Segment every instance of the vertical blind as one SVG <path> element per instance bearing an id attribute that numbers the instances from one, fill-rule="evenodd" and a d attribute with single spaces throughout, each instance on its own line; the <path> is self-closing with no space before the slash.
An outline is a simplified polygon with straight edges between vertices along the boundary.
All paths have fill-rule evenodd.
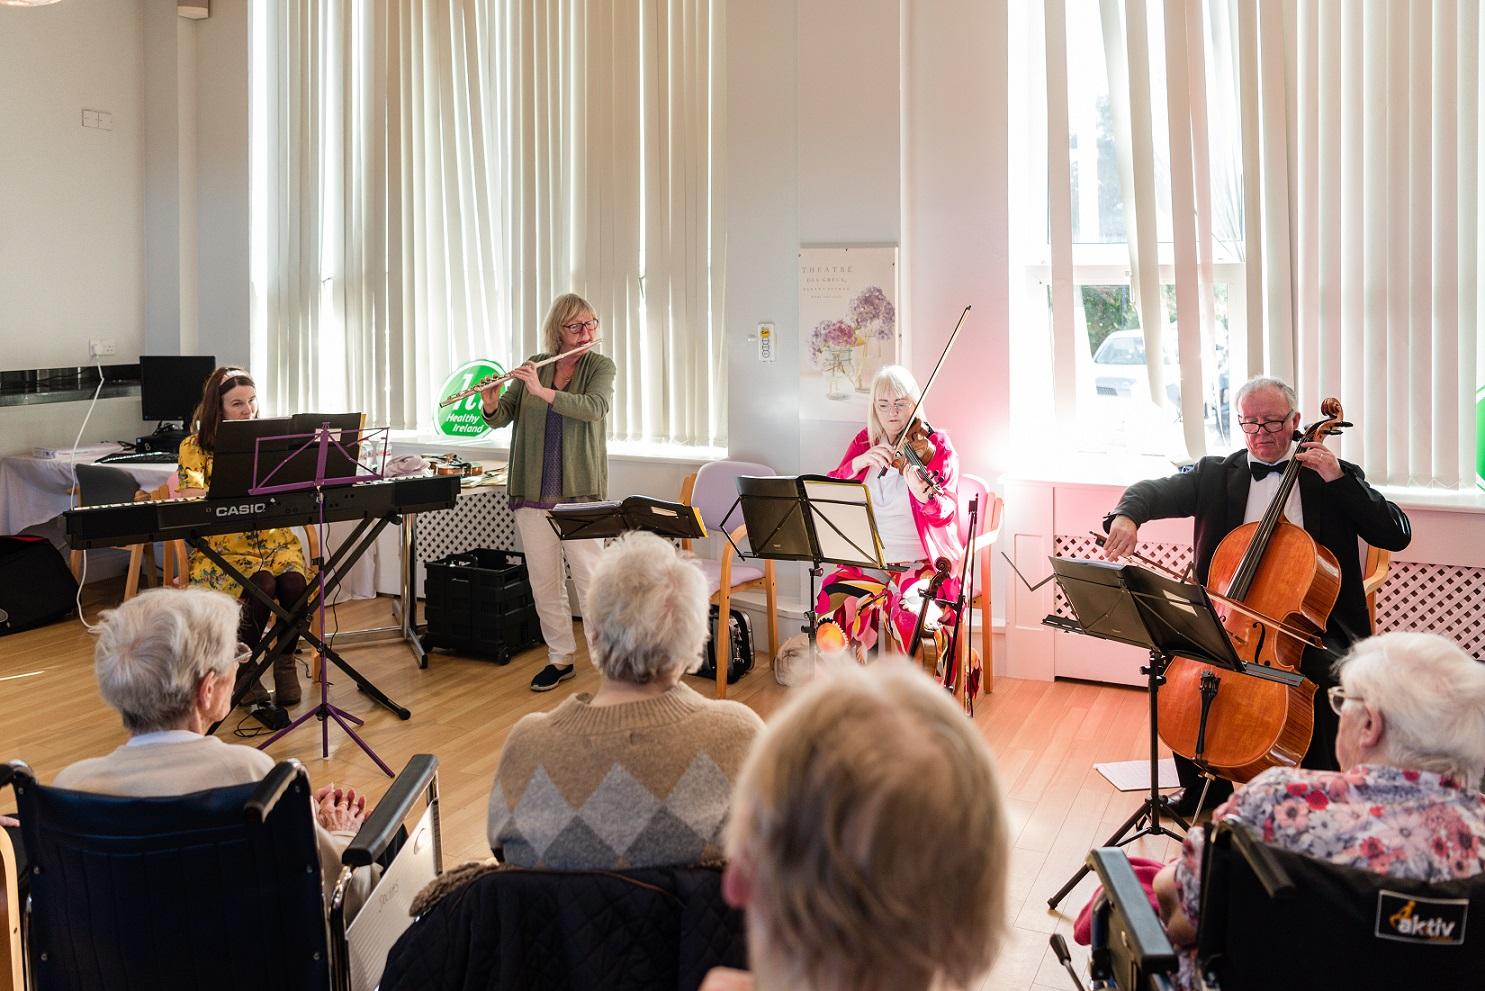
<path id="1" fill-rule="evenodd" d="M 1475 481 L 1480 237 L 1485 225 L 1479 206 L 1482 23 L 1477 0 L 1098 0 L 1130 259 L 1130 284 L 1144 334 L 1151 397 L 1161 399 L 1161 335 L 1166 331 L 1156 243 L 1154 161 L 1168 162 L 1183 428 L 1191 456 L 1204 454 L 1202 330 L 1210 331 L 1214 306 L 1209 104 L 1208 52 L 1236 75 L 1238 118 L 1219 125 L 1241 129 L 1244 304 L 1246 326 L 1234 326 L 1233 386 L 1255 374 L 1275 375 L 1296 385 L 1306 421 L 1316 418 L 1322 397 L 1339 396 L 1356 427 L 1341 440 L 1341 455 L 1362 465 L 1372 479 L 1399 485 L 1468 486 Z M 1069 304 L 1071 229 L 1064 219 L 1067 184 L 1067 68 L 1062 36 L 1068 16 L 1061 0 L 1045 6 L 1048 175 L 1053 285 L 1054 388 L 1059 396 L 1072 388 L 1074 321 L 1057 316 Z M 1152 126 L 1151 106 L 1163 96 L 1167 128 Z"/>
<path id="2" fill-rule="evenodd" d="M 255 227 L 267 254 L 261 332 L 268 365 L 264 386 L 275 409 L 306 409 L 338 402 L 366 410 L 370 423 L 428 431 L 443 379 L 471 358 L 492 358 L 509 367 L 543 348 L 540 326 L 552 297 L 573 290 L 592 301 L 602 322 L 603 351 L 615 359 L 620 373 L 608 428 L 614 438 L 706 446 L 725 445 L 725 381 L 722 334 L 721 174 L 715 166 L 721 95 L 715 82 L 719 21 L 710 3 L 664 0 L 614 4 L 592 0 L 538 0 L 517 4 L 478 0 L 289 0 L 269 7 L 258 41 L 267 47 L 254 94 L 266 101 L 264 203 Z"/>

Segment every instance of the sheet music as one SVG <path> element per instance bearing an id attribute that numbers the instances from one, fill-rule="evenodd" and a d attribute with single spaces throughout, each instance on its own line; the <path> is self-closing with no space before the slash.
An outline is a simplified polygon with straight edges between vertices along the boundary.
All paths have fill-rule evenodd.
<path id="1" fill-rule="evenodd" d="M 432 823 L 433 807 L 429 805 L 409 834 L 409 838 L 374 888 L 347 930 L 353 991 L 374 991 L 380 982 L 390 948 L 410 923 L 409 910 L 415 896 L 436 877 Z"/>
<path id="2" fill-rule="evenodd" d="M 882 568 L 882 550 L 870 517 L 871 504 L 869 493 L 865 485 L 859 482 L 805 478 L 801 480 L 810 503 L 812 519 L 821 559 L 827 560 L 860 562 Z"/>

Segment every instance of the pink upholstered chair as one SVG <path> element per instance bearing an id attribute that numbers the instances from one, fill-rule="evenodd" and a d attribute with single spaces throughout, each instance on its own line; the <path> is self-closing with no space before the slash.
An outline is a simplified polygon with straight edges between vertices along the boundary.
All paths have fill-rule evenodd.
<path id="1" fill-rule="evenodd" d="M 776 578 L 774 561 L 764 561 L 761 568 L 753 561 L 737 561 L 731 547 L 727 546 L 721 560 L 699 559 L 708 582 L 712 602 L 718 606 L 719 631 L 726 631 L 732 593 L 762 587 L 766 595 L 770 660 L 778 653 Z M 716 461 L 704 465 L 683 481 L 680 501 L 698 510 L 709 532 L 715 533 L 719 541 L 724 519 L 737 498 L 736 478 L 746 475 L 773 475 L 774 471 L 766 465 L 737 461 Z M 729 643 L 725 634 L 714 638 L 717 698 L 726 697 Z M 732 540 L 740 542 L 746 539 L 746 529 L 738 512 L 730 519 Z M 683 547 L 689 551 L 691 541 L 683 541 Z"/>

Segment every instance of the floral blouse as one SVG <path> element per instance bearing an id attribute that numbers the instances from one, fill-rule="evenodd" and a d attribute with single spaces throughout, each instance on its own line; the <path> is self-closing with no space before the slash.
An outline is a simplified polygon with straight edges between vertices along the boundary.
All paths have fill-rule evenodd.
<path id="1" fill-rule="evenodd" d="M 276 576 L 290 571 L 309 574 L 298 536 L 289 528 L 273 528 L 233 534 L 216 535 L 207 538 L 207 543 L 247 578 L 264 570 Z M 193 434 L 180 444 L 178 478 L 181 488 L 207 489 L 210 483 L 213 457 L 203 451 Z M 237 596 L 243 592 L 238 583 L 201 552 L 192 550 L 189 559 L 189 582 L 194 585 L 202 585 Z"/>
<path id="2" fill-rule="evenodd" d="M 1214 821 L 1232 815 L 1261 831 L 1264 842 L 1328 862 L 1428 883 L 1485 874 L 1485 795 L 1449 776 L 1382 765 L 1363 765 L 1342 772 L 1272 768 L 1237 790 L 1231 798 L 1214 812 Z M 1187 834 L 1175 875 L 1181 907 L 1195 927 L 1198 923 L 1204 830 L 1196 827 Z M 1195 952 L 1192 946 L 1181 960 L 1180 987 L 1195 987 Z"/>

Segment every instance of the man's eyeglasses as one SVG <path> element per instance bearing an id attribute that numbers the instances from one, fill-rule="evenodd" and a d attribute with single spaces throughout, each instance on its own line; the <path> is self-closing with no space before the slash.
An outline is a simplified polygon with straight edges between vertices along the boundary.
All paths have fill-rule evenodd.
<path id="1" fill-rule="evenodd" d="M 1342 712 L 1342 708 L 1347 700 L 1364 701 L 1358 697 L 1347 695 L 1342 686 L 1337 685 L 1327 689 L 1327 699 L 1333 711 L 1339 716 Z"/>
<path id="2" fill-rule="evenodd" d="M 875 404 L 876 409 L 879 413 L 904 412 L 911 409 L 914 404 L 912 400 L 906 399 L 902 399 L 894 401 L 879 400 Z"/>
<path id="3" fill-rule="evenodd" d="M 1251 435 L 1258 433 L 1260 429 L 1269 433 L 1277 433 L 1284 429 L 1294 411 L 1292 411 L 1282 418 L 1261 420 L 1253 419 L 1241 419 L 1237 422 L 1244 432 Z"/>
<path id="4" fill-rule="evenodd" d="M 562 329 L 574 333 L 580 332 L 586 330 L 596 330 L 599 325 L 599 321 L 596 317 L 586 321 L 579 321 L 562 325 Z"/>

